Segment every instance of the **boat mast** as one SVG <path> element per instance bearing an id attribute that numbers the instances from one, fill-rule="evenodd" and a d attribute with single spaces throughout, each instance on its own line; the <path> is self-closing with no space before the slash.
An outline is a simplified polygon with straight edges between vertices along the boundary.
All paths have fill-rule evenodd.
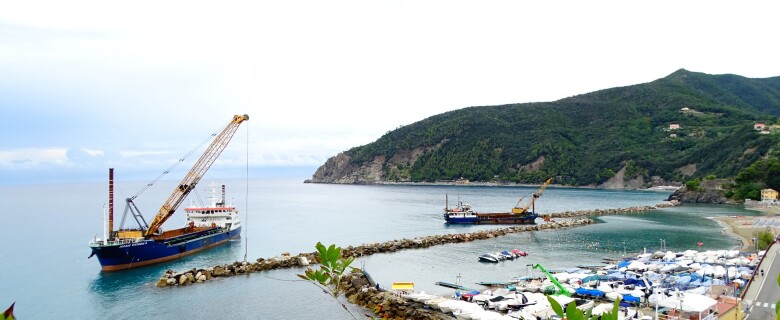
<path id="1" fill-rule="evenodd" d="M 105 240 L 107 241 L 111 238 L 113 238 L 113 215 L 114 205 L 113 201 L 114 191 L 114 168 L 109 168 L 109 198 L 108 202 L 109 204 L 108 213 L 108 217 L 107 232 L 105 236 Z"/>

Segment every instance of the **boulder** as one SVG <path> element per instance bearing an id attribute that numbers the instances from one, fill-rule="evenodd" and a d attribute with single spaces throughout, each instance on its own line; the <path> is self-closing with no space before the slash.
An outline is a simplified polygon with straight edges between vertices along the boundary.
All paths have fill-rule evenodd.
<path id="1" fill-rule="evenodd" d="M 160 278 L 156 285 L 158 287 L 166 287 L 168 284 L 168 278 L 164 277 Z"/>

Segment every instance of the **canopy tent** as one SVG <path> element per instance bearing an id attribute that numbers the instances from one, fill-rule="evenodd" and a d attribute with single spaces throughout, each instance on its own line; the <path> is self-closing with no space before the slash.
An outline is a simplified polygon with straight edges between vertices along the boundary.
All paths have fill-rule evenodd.
<path id="1" fill-rule="evenodd" d="M 658 306 L 685 311 L 699 313 L 709 309 L 717 304 L 717 300 L 711 298 L 704 295 L 686 292 L 678 292 L 669 297 L 662 296 L 661 300 L 657 302 Z"/>

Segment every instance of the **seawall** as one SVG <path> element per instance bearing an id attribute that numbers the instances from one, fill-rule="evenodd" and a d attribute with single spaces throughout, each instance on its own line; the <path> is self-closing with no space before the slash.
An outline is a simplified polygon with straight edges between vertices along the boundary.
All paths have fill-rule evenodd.
<path id="1" fill-rule="evenodd" d="M 590 224 L 594 222 L 587 216 L 593 216 L 644 213 L 654 209 L 679 205 L 679 202 L 672 201 L 654 206 L 648 206 L 624 208 L 571 211 L 550 214 L 550 218 L 563 220 L 531 225 L 514 225 L 506 227 L 469 233 L 437 235 L 365 244 L 343 248 L 342 257 L 360 257 L 380 253 L 391 253 L 401 250 L 426 248 L 439 245 L 490 239 L 513 233 L 544 230 L 568 228 Z M 284 253 L 280 256 L 269 258 L 258 258 L 254 262 L 240 261 L 227 264 L 201 268 L 195 268 L 181 272 L 166 271 L 157 283 L 157 287 L 176 286 L 182 286 L 194 283 L 202 283 L 217 277 L 228 277 L 236 275 L 268 270 L 303 267 L 319 262 L 317 252 L 309 252 L 293 256 L 288 253 Z"/>

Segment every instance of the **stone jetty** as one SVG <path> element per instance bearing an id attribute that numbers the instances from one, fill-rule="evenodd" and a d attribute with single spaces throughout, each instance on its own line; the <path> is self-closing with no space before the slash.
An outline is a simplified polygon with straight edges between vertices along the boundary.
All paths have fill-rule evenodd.
<path id="1" fill-rule="evenodd" d="M 586 216 L 593 216 L 642 213 L 659 208 L 680 205 L 675 200 L 658 205 L 626 208 L 571 211 L 550 214 L 551 218 L 561 219 L 540 224 L 530 225 L 514 225 L 506 227 L 469 233 L 437 235 L 409 239 L 393 240 L 385 242 L 365 244 L 343 248 L 342 253 L 343 257 L 360 257 L 380 253 L 391 253 L 401 250 L 426 248 L 438 245 L 467 242 L 494 238 L 514 233 L 574 227 L 594 223 Z M 313 263 L 318 263 L 318 256 L 315 251 L 294 256 L 284 252 L 281 256 L 269 258 L 259 258 L 252 262 L 243 261 L 203 268 L 189 270 L 177 273 L 171 270 L 166 271 L 157 283 L 157 287 L 176 286 L 182 286 L 195 283 L 201 283 L 217 277 L 227 277 L 261 271 L 277 269 L 303 267 Z"/>
<path id="2" fill-rule="evenodd" d="M 553 218 L 568 218 L 590 216 L 617 215 L 644 213 L 651 210 L 679 206 L 680 202 L 676 200 L 671 200 L 652 206 L 645 206 L 624 208 L 608 209 L 583 210 L 577 211 L 568 211 L 549 214 Z"/>
<path id="3" fill-rule="evenodd" d="M 343 257 L 357 257 L 366 256 L 378 253 L 391 253 L 401 250 L 427 248 L 433 246 L 454 243 L 458 243 L 495 238 L 513 233 L 574 227 L 592 223 L 592 220 L 585 218 L 579 218 L 534 225 L 519 225 L 502 228 L 466 233 L 438 235 L 410 239 L 394 240 L 378 243 L 365 244 L 354 247 L 350 246 L 343 248 L 342 253 Z M 201 283 L 217 277 L 227 277 L 261 271 L 276 269 L 302 267 L 307 266 L 312 263 L 318 263 L 318 256 L 316 252 L 311 252 L 292 256 L 288 253 L 284 253 L 280 256 L 266 259 L 260 257 L 254 262 L 235 262 L 228 264 L 189 270 L 177 273 L 171 270 L 166 271 L 157 283 L 157 287 L 180 286 L 196 283 Z"/>
<path id="4" fill-rule="evenodd" d="M 362 272 L 356 271 L 342 278 L 341 284 L 341 288 L 345 291 L 345 295 L 350 303 L 363 307 L 374 312 L 376 316 L 384 319 L 435 320 L 452 320 L 451 316 L 430 308 L 426 308 L 424 304 L 405 299 L 392 292 L 377 289 L 369 285 L 369 281 Z"/>

